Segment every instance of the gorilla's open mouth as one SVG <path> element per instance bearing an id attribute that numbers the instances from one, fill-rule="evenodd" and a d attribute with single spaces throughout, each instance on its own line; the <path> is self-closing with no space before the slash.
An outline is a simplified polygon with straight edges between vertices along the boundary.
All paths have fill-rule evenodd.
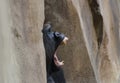
<path id="1" fill-rule="evenodd" d="M 64 65 L 64 61 L 60 61 L 57 56 L 57 49 L 54 55 L 54 64 L 55 62 L 56 66 L 60 66 Z M 63 43 L 60 43 L 65 45 L 67 43 L 68 39 L 69 38 L 65 37 L 62 42 Z"/>
<path id="2" fill-rule="evenodd" d="M 57 54 L 55 51 L 54 58 L 54 64 L 55 62 L 56 66 L 60 66 L 64 65 L 64 61 L 60 61 L 57 56 L 56 54 Z"/>

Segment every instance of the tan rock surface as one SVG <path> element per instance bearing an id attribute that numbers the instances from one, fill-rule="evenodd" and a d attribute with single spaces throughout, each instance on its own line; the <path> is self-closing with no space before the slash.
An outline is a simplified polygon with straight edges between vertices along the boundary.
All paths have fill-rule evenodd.
<path id="1" fill-rule="evenodd" d="M 120 0 L 1 0 L 0 3 L 0 83 L 46 83 L 45 59 L 45 54 L 44 50 L 41 30 L 43 26 L 44 20 L 51 22 L 54 30 L 64 33 L 69 37 L 68 45 L 62 46 L 58 49 L 58 53 L 59 57 L 65 61 L 65 65 L 63 67 L 67 83 L 120 83 L 120 25 Z"/>
<path id="2" fill-rule="evenodd" d="M 55 0 L 52 2 L 48 0 L 46 0 L 45 5 L 46 9 L 45 14 L 46 18 L 46 21 L 50 21 L 53 25 L 53 29 L 56 31 L 62 32 L 66 34 L 64 35 L 67 35 L 69 39 L 68 45 L 59 47 L 59 51 L 58 56 L 59 56 L 65 61 L 64 70 L 65 75 L 67 83 L 96 83 L 96 82 L 93 71 L 88 55 L 88 53 L 85 44 L 82 31 L 81 29 L 81 25 L 80 23 L 78 14 L 72 2 L 73 1 L 67 0 Z"/>
<path id="3" fill-rule="evenodd" d="M 45 63 L 45 57 L 43 45 L 42 35 L 41 30 L 43 25 L 44 19 L 44 1 L 42 0 L 1 0 L 0 3 L 0 83 L 46 83 Z"/>
<path id="4" fill-rule="evenodd" d="M 120 19 L 119 6 L 120 1 L 106 0 L 59 0 L 61 1 L 56 0 L 52 1 L 46 0 L 46 13 L 46 20 L 52 22 L 54 27 L 56 27 L 54 29 L 65 33 L 70 39 L 68 46 L 60 48 L 59 53 L 65 61 L 65 64 L 64 69 L 66 78 L 68 83 L 95 83 L 95 80 L 96 77 L 97 83 L 119 83 L 119 74 L 120 76 L 119 69 L 119 59 L 120 51 L 119 53 L 120 47 L 119 30 L 120 24 L 119 26 Z M 91 69 L 91 65 L 92 63 L 92 67 Z M 94 74 L 93 75 L 93 70 L 94 72 Z M 90 57 L 90 62 L 89 60 Z M 95 73 L 95 78 L 94 77 Z M 87 77 L 89 78 L 84 78 Z"/>

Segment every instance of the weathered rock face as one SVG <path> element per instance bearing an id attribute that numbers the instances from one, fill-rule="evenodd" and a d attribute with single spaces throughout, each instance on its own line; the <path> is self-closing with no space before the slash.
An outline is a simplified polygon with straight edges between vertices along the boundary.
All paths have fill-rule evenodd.
<path id="1" fill-rule="evenodd" d="M 45 57 L 41 30 L 43 26 L 44 21 L 50 21 L 53 25 L 53 29 L 60 32 L 64 33 L 70 38 L 67 46 L 61 46 L 58 50 L 58 56 L 65 61 L 65 65 L 63 67 L 65 76 L 67 83 L 120 83 L 120 44 L 120 0 L 1 0 L 0 3 L 0 83 L 46 83 L 46 74 Z M 44 13 L 45 10 L 45 15 Z"/>
<path id="2" fill-rule="evenodd" d="M 75 4 L 73 0 L 73 2 L 79 14 L 80 21 L 83 34 L 85 39 L 86 45 L 90 59 L 91 62 L 95 73 L 95 77 L 96 77 L 98 83 L 119 83 L 119 77 L 120 73 L 119 72 L 119 57 L 120 53 L 119 52 L 120 48 L 119 31 L 119 14 L 120 16 L 119 12 L 118 5 L 117 1 L 107 0 L 108 1 L 98 0 L 98 2 L 99 10 L 95 8 L 96 11 L 100 13 L 103 19 L 103 36 L 102 41 L 99 49 L 99 45 L 97 40 L 95 39 L 98 38 L 98 37 L 95 31 L 95 28 L 97 28 L 94 24 L 94 20 L 93 11 L 90 10 L 90 4 L 94 3 L 95 1 L 96 0 L 89 0 L 89 4 L 88 5 L 88 1 L 78 0 L 78 5 Z M 101 20 L 99 19 L 98 19 L 99 21 Z M 94 5 L 96 4 L 92 4 Z"/>
<path id="3" fill-rule="evenodd" d="M 120 18 L 119 7 L 120 3 L 119 1 L 107 0 L 106 1 L 102 0 L 52 0 L 54 1 L 45 0 L 45 16 L 46 21 L 51 21 L 53 24 L 55 30 L 65 33 L 70 39 L 68 44 L 67 47 L 61 47 L 59 50 L 59 54 L 65 61 L 64 71 L 65 73 L 66 79 L 68 83 L 81 83 L 79 82 L 86 83 L 119 83 L 120 81 L 119 74 L 120 76 L 119 68 L 120 42 L 119 36 L 120 24 L 119 26 Z M 90 57 L 90 62 L 89 60 Z M 92 68 L 91 66 L 92 63 Z M 93 73 L 94 70 L 94 75 Z M 95 73 L 95 78 L 94 76 Z M 96 77 L 96 82 L 95 80 Z"/>
<path id="4" fill-rule="evenodd" d="M 73 4 L 70 0 L 55 0 L 51 1 L 49 0 L 45 0 L 45 17 L 46 21 L 50 21 L 53 25 L 53 29 L 57 31 L 65 33 L 65 35 L 69 37 L 70 41 L 69 39 L 68 45 L 64 46 L 61 46 L 58 50 L 58 56 L 62 58 L 65 61 L 64 70 L 65 75 L 67 83 L 96 83 L 96 79 L 95 79 L 92 67 L 89 59 L 87 50 L 85 44 L 81 28 L 81 24 L 80 23 L 78 14 Z"/>
<path id="5" fill-rule="evenodd" d="M 41 31 L 44 20 L 44 1 L 42 0 L 1 0 L 0 3 L 0 83 L 46 83 L 46 79 L 45 62 L 45 57 L 43 44 L 42 35 Z"/>

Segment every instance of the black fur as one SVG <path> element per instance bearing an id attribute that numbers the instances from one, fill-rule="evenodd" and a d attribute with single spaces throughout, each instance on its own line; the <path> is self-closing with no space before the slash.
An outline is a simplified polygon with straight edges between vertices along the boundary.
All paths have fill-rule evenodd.
<path id="1" fill-rule="evenodd" d="M 60 67 L 56 66 L 54 62 L 54 54 L 60 44 L 63 40 L 65 36 L 64 34 L 57 32 L 52 31 L 51 29 L 51 25 L 49 24 L 45 24 L 42 31 L 43 33 L 43 40 L 45 49 L 46 57 L 46 65 L 47 79 L 47 83 L 65 83 L 65 81 L 63 71 Z"/>

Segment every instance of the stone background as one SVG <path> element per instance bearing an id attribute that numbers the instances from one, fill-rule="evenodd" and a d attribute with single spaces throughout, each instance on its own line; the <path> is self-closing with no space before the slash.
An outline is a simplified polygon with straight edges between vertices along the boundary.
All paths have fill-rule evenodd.
<path id="1" fill-rule="evenodd" d="M 53 30 L 58 31 L 63 33 L 69 37 L 68 45 L 64 46 L 60 46 L 58 50 L 58 54 L 61 59 L 65 61 L 65 65 L 63 67 L 67 83 L 120 83 L 120 25 L 120 0 L 0 0 L 0 83 L 46 83 L 45 59 L 45 55 L 43 43 L 41 30 L 43 27 L 44 21 L 51 22 L 53 26 Z"/>

